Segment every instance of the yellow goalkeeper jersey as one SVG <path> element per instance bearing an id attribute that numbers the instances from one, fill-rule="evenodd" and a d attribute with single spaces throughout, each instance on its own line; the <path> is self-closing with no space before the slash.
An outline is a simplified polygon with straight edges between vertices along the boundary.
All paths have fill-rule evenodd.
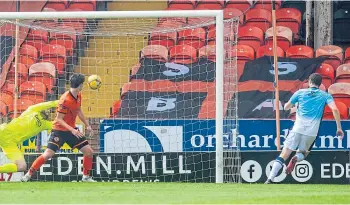
<path id="1" fill-rule="evenodd" d="M 18 117 L 14 119 L 8 124 L 2 124 L 0 127 L 0 147 L 1 145 L 1 141 L 14 140 L 18 143 L 22 142 L 36 135 L 44 130 L 52 130 L 52 122 L 47 120 L 43 119 L 40 113 L 42 111 L 48 110 L 48 109 L 56 107 L 59 101 L 50 101 L 48 102 L 41 103 L 31 106 Z"/>

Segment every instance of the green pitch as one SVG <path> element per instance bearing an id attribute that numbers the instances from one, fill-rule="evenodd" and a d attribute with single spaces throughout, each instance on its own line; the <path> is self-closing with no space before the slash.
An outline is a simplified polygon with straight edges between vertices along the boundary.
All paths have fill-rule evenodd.
<path id="1" fill-rule="evenodd" d="M 32 183 L 0 183 L 0 203 L 31 203 L 29 204 L 59 203 L 102 204 L 108 203 L 111 204 L 121 203 L 168 204 L 188 204 L 203 203 L 210 204 L 220 203 L 224 204 L 235 203 L 245 204 L 243 203 L 286 203 L 290 204 L 294 203 L 311 204 L 350 204 L 350 185 L 289 185 L 237 184 L 206 184 L 184 183 L 94 183 Z"/>

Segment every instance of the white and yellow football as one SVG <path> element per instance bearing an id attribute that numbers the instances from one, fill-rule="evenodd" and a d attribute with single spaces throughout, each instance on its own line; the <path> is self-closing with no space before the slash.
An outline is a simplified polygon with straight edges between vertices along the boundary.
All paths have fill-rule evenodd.
<path id="1" fill-rule="evenodd" d="M 95 90 L 100 88 L 102 84 L 102 81 L 100 76 L 98 75 L 91 75 L 90 77 L 89 75 L 88 81 L 88 85 L 90 89 Z"/>

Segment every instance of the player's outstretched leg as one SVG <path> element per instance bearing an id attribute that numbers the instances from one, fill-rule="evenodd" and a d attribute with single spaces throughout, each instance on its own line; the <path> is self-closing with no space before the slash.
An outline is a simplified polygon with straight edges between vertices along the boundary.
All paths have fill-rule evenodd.
<path id="1" fill-rule="evenodd" d="M 0 173 L 13 173 L 18 172 L 25 171 L 27 167 L 24 157 L 22 153 L 19 149 L 16 143 L 12 143 L 5 146 L 3 146 L 2 149 L 6 156 L 11 162 L 12 163 L 7 163 L 0 166 Z"/>
<path id="2" fill-rule="evenodd" d="M 54 151 L 51 149 L 46 149 L 44 153 L 35 160 L 32 165 L 28 171 L 21 179 L 22 182 L 28 182 L 31 178 L 34 173 L 49 159 L 53 157 L 55 155 L 55 151 Z"/>
<path id="3" fill-rule="evenodd" d="M 81 153 L 82 151 L 84 155 L 83 160 L 83 173 L 82 182 L 96 182 L 90 175 L 90 171 L 92 170 L 93 156 L 93 151 L 90 145 L 88 144 L 86 145 L 80 149 Z"/>

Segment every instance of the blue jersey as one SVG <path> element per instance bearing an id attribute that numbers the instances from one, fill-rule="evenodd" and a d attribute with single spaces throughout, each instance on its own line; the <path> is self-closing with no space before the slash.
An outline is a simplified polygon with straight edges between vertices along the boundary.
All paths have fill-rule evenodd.
<path id="1" fill-rule="evenodd" d="M 320 124 L 323 114 L 325 105 L 334 102 L 334 100 L 332 96 L 326 92 L 322 91 L 317 88 L 310 88 L 306 89 L 302 89 L 295 92 L 289 101 L 293 104 L 297 104 L 296 119 L 292 131 L 298 133 L 305 135 L 312 136 L 316 136 L 318 132 Z"/>

